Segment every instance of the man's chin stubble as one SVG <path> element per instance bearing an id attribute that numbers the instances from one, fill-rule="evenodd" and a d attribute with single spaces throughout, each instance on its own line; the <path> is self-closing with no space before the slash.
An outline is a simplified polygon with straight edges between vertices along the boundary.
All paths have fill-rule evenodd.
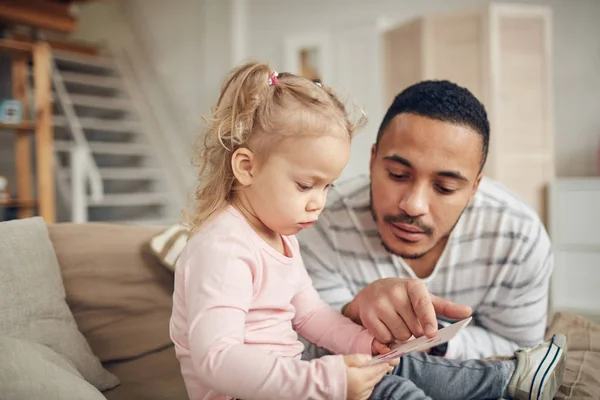
<path id="1" fill-rule="evenodd" d="M 404 259 L 410 259 L 414 260 L 422 258 L 428 251 L 421 253 L 405 253 L 397 252 L 395 251 L 382 240 L 381 239 L 381 243 L 384 248 L 388 253 L 393 254 L 400 257 Z"/>
<path id="2" fill-rule="evenodd" d="M 436 243 L 436 244 L 427 250 L 421 253 L 404 253 L 395 251 L 388 245 L 384 241 L 380 236 L 381 243 L 384 248 L 388 253 L 393 254 L 400 257 L 404 259 L 416 260 L 423 257 L 433 250 L 440 244 L 445 241 L 449 238 L 449 234 L 448 234 L 441 237 Z"/>

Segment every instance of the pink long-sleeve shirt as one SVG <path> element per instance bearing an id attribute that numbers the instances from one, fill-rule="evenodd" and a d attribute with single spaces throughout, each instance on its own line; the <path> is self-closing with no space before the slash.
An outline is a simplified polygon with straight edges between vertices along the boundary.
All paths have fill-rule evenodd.
<path id="1" fill-rule="evenodd" d="M 341 355 L 329 356 L 310 361 L 299 360 L 304 346 L 298 341 L 297 332 L 313 343 L 340 354 L 364 353 L 371 354 L 372 335 L 321 301 L 305 269 L 300 255 L 298 242 L 294 236 L 282 237 L 290 258 L 285 256 L 268 245 L 251 227 L 242 215 L 231 205 L 190 239 L 177 264 L 173 308 L 170 331 L 190 399 L 220 399 L 241 398 L 245 400 L 260 399 L 345 399 L 347 386 L 345 365 Z"/>

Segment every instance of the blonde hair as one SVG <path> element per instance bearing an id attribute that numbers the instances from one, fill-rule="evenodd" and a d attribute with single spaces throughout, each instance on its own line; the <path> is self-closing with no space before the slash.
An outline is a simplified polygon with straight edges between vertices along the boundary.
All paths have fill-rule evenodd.
<path id="1" fill-rule="evenodd" d="M 365 122 L 364 112 L 356 123 L 352 123 L 344 105 L 329 88 L 306 78 L 287 73 L 280 73 L 275 82 L 270 81 L 272 70 L 266 63 L 249 63 L 233 70 L 223 84 L 219 98 L 210 116 L 206 120 L 208 128 L 204 136 L 198 141 L 193 164 L 199 167 L 198 179 L 199 185 L 196 191 L 192 212 L 187 215 L 189 227 L 196 230 L 213 215 L 223 209 L 231 198 L 236 183 L 231 164 L 231 156 L 239 147 L 248 147 L 262 160 L 279 140 L 293 135 L 322 134 L 340 129 L 352 137 L 356 129 Z"/>

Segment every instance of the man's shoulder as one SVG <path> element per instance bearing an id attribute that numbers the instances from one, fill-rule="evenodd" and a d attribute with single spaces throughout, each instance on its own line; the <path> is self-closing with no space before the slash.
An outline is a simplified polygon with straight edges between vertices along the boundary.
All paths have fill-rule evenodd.
<path id="1" fill-rule="evenodd" d="M 368 176 L 364 175 L 359 175 L 337 184 L 329 191 L 327 203 L 324 212 L 331 211 L 335 211 L 343 207 L 359 207 L 368 206 L 370 202 L 369 194 L 370 180 Z"/>
<path id="2" fill-rule="evenodd" d="M 545 228 L 538 215 L 526 202 L 500 183 L 484 176 L 475 195 L 464 211 L 456 230 L 458 231 L 454 238 L 460 242 L 464 237 L 472 241 L 487 240 L 500 240 L 513 250 L 517 247 L 526 252 L 533 246 L 541 245 L 543 241 L 550 245 Z"/>
<path id="3" fill-rule="evenodd" d="M 362 225 L 370 218 L 370 181 L 368 176 L 360 175 L 336 185 L 329 191 L 327 204 L 325 208 L 322 212 L 317 225 L 320 229 L 327 230 L 340 231 L 357 234 L 360 230 L 370 228 Z"/>
<path id="4" fill-rule="evenodd" d="M 503 218 L 521 222 L 527 222 L 536 224 L 541 223 L 540 219 L 537 213 L 521 198 L 499 182 L 489 178 L 483 177 L 477 191 L 469 205 L 465 211 L 469 211 L 480 212 L 489 217 L 493 214 Z"/>

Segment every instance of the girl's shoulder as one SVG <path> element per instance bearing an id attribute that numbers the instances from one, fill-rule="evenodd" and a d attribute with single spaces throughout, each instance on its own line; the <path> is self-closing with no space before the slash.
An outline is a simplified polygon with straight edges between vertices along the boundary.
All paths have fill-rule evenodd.
<path id="1" fill-rule="evenodd" d="M 256 252 L 255 245 L 247 231 L 247 223 L 237 215 L 227 208 L 211 219 L 190 237 L 182 253 L 181 257 L 185 259 L 190 257 L 194 254 L 201 253 L 215 257 L 220 253 L 226 253 L 235 255 L 240 253 L 242 254 L 246 253 L 250 256 Z"/>

